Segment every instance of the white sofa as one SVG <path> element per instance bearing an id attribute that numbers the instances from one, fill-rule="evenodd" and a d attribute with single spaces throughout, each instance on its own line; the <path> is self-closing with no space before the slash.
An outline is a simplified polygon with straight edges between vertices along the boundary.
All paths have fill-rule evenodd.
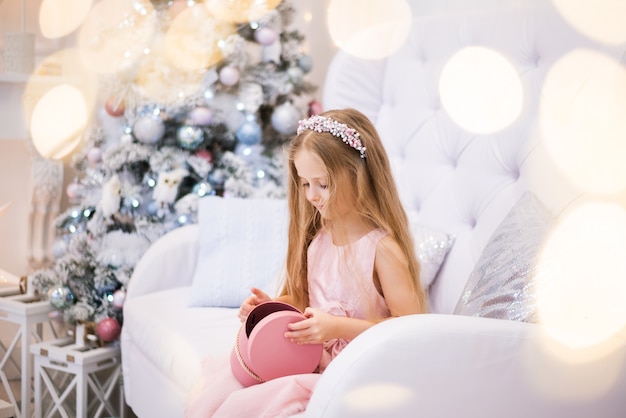
<path id="1" fill-rule="evenodd" d="M 406 44 L 389 58 L 364 61 L 339 52 L 329 68 L 324 93 L 324 108 L 356 107 L 371 117 L 385 142 L 406 209 L 416 212 L 419 223 L 453 234 L 456 240 L 429 292 L 430 314 L 397 318 L 377 325 L 354 340 L 327 369 L 317 386 L 305 415 L 312 417 L 382 416 L 387 417 L 626 417 L 626 347 L 623 328 L 609 353 L 589 361 L 565 361 L 546 348 L 546 328 L 534 323 L 453 314 L 472 271 L 493 234 L 520 197 L 529 189 L 556 215 L 582 195 L 554 166 L 543 141 L 537 118 L 544 78 L 554 63 L 577 46 L 598 49 L 620 61 L 622 50 L 617 47 L 599 46 L 571 28 L 549 5 L 415 19 Z M 121 340 L 126 401 L 139 417 L 181 417 L 185 398 L 198 375 L 203 358 L 222 358 L 230 352 L 239 324 L 235 308 L 189 307 L 191 284 L 198 258 L 200 227 L 195 225 L 177 229 L 156 242 L 138 264 L 127 291 Z M 472 134 L 456 125 L 441 106 L 438 84 L 442 68 L 454 53 L 470 45 L 488 46 L 508 57 L 521 79 L 524 102 L 520 116 L 509 126 L 490 134 Z"/>

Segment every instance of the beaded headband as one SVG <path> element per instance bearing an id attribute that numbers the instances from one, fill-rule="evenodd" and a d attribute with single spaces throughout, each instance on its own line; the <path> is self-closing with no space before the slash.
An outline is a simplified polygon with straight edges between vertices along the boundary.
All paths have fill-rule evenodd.
<path id="1" fill-rule="evenodd" d="M 300 120 L 298 125 L 297 134 L 301 133 L 305 130 L 310 130 L 321 133 L 323 132 L 327 132 L 336 137 L 342 139 L 342 141 L 359 152 L 362 159 L 366 157 L 366 147 L 364 147 L 360 139 L 359 133 L 354 129 L 345 124 L 339 122 L 331 118 L 318 115 L 315 115 L 305 120 Z"/>

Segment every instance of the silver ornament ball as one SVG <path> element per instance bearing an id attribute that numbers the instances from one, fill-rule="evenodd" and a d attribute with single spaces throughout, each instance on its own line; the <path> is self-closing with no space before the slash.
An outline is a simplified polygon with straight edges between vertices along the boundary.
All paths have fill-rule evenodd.
<path id="1" fill-rule="evenodd" d="M 49 299 L 50 303 L 54 308 L 59 309 L 65 309 L 72 305 L 74 301 L 74 295 L 69 287 L 62 285 L 49 289 L 48 294 Z"/>
<path id="2" fill-rule="evenodd" d="M 185 149 L 189 150 L 193 150 L 197 149 L 200 144 L 204 141 L 204 132 L 201 127 L 196 126 L 188 125 L 184 125 L 179 127 L 177 131 L 177 139 L 180 146 Z"/>
<path id="3" fill-rule="evenodd" d="M 271 118 L 271 122 L 274 129 L 280 133 L 287 135 L 294 134 L 298 126 L 298 122 L 302 115 L 296 107 L 289 102 L 284 103 L 275 108 Z"/>

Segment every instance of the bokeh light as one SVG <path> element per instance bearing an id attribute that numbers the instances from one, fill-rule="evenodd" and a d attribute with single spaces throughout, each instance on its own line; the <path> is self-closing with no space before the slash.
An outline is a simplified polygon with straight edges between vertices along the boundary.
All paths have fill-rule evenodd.
<path id="1" fill-rule="evenodd" d="M 391 0 L 387 1 L 371 0 L 331 0 L 327 10 L 327 21 L 330 35 L 335 44 L 340 48 L 350 54 L 361 58 L 372 59 L 379 59 L 390 55 L 398 49 L 404 43 L 408 36 L 412 20 L 412 11 L 406 0 Z"/>
<path id="2" fill-rule="evenodd" d="M 67 35 L 79 28 L 87 16 L 92 5 L 93 0 L 43 0 L 39 10 L 39 24 L 42 35 L 47 38 L 53 39 L 62 37 Z"/>
<path id="3" fill-rule="evenodd" d="M 277 7 L 281 2 L 281 0 L 206 0 L 205 4 L 211 14 L 223 21 L 234 23 L 244 23 L 253 21 L 262 17 L 270 11 Z"/>
<path id="4" fill-rule="evenodd" d="M 618 44 L 626 42 L 626 26 L 624 22 L 626 19 L 626 2 L 623 0 L 553 0 L 554 5 L 566 21 L 583 34 L 598 41 L 610 44 Z"/>
<path id="5" fill-rule="evenodd" d="M 561 219 L 546 243 L 538 261 L 537 270 L 538 274 L 536 294 L 538 303 L 540 320 L 549 336 L 559 343 L 572 349 L 584 350 L 590 361 L 605 355 L 613 349 L 612 344 L 624 345 L 626 321 L 626 249 L 626 211 L 619 204 L 608 201 L 587 201 L 577 205 L 561 215 Z"/>
<path id="6" fill-rule="evenodd" d="M 154 101 L 161 103 L 173 103 L 184 99 L 199 92 L 202 87 L 202 83 L 205 71 L 185 71 L 172 66 L 170 61 L 167 56 L 165 47 L 166 41 L 165 37 L 158 36 L 154 39 L 149 51 L 142 58 L 139 63 L 134 81 L 137 90 L 142 96 Z"/>
<path id="7" fill-rule="evenodd" d="M 520 79 L 515 69 L 507 59 L 495 51 L 484 47 L 473 46 L 465 48 L 454 54 L 446 64 L 441 74 L 439 85 L 440 95 L 443 107 L 451 118 L 461 127 L 471 132 L 485 134 L 497 131 L 511 124 L 520 114 L 523 103 L 523 91 Z"/>
<path id="8" fill-rule="evenodd" d="M 395 384 L 373 384 L 366 386 L 358 387 L 346 394 L 343 400 L 350 410 L 357 412 L 367 413 L 367 415 L 382 413 L 386 411 L 391 410 L 411 400 L 414 395 L 409 388 Z"/>
<path id="9" fill-rule="evenodd" d="M 232 24 L 215 19 L 206 8 L 196 5 L 185 9 L 175 18 L 167 32 L 165 44 L 167 58 L 172 65 L 183 70 L 204 70 L 222 61 L 222 54 L 218 44 L 235 31 Z"/>
<path id="10" fill-rule="evenodd" d="M 81 136 L 89 120 L 87 104 L 83 95 L 79 89 L 68 84 L 62 84 L 48 91 L 37 103 L 33 111 L 30 127 L 30 131 L 34 145 L 41 156 L 51 159 L 61 159 L 73 152 L 81 142 Z"/>
<path id="11" fill-rule="evenodd" d="M 618 62 L 599 52 L 579 49 L 569 53 L 553 65 L 545 79 L 540 105 L 540 126 L 549 153 L 563 173 L 574 183 L 589 192 L 601 194 L 614 194 L 626 189 L 626 86 L 626 71 Z"/>
<path id="12" fill-rule="evenodd" d="M 25 87 L 22 102 L 25 126 L 31 126 L 35 107 L 44 96 L 51 90 L 63 84 L 70 85 L 80 91 L 85 103 L 87 112 L 92 113 L 98 96 L 98 82 L 97 75 L 84 66 L 80 52 L 76 48 L 61 50 L 43 59 L 29 79 Z M 60 110 L 66 106 L 62 101 L 56 104 Z"/>
<path id="13" fill-rule="evenodd" d="M 94 5 L 80 30 L 78 42 L 86 64 L 94 71 L 101 73 L 121 72 L 130 70 L 148 47 L 155 33 L 156 25 L 156 15 L 151 2 L 147 0 L 102 0 Z"/>

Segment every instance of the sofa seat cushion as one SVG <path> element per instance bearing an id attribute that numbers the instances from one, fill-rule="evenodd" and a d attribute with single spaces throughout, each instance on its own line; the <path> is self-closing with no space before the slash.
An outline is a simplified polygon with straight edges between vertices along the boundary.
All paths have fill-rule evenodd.
<path id="1" fill-rule="evenodd" d="M 188 307 L 192 287 L 188 286 L 156 292 L 129 299 L 125 305 L 125 327 L 128 335 L 132 336 L 132 344 L 138 350 L 162 372 L 164 376 L 170 376 L 174 383 L 184 391 L 190 390 L 193 386 L 204 361 L 215 361 L 216 365 L 229 355 L 234 343 L 239 323 L 237 309 L 213 307 Z"/>

